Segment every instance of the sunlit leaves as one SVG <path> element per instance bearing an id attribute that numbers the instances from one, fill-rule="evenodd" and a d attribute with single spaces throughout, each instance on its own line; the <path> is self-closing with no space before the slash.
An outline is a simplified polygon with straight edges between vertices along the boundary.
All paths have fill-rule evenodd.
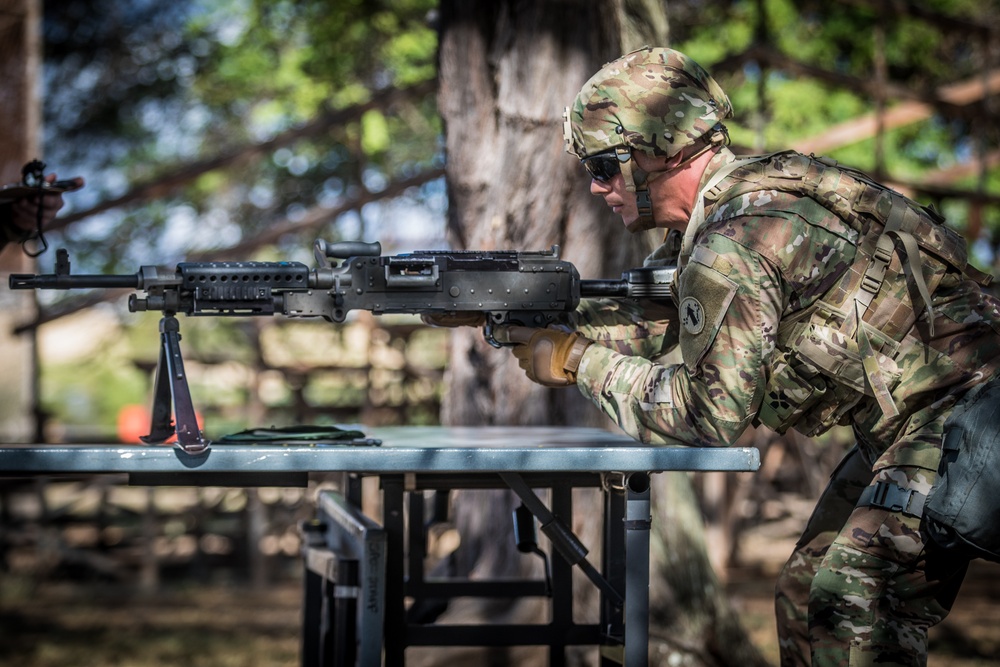
<path id="1" fill-rule="evenodd" d="M 372 110 L 365 113 L 361 118 L 362 135 L 361 146 L 366 154 L 373 155 L 386 151 L 390 145 L 390 136 L 388 124 L 384 115 L 379 110 Z"/>
<path id="2" fill-rule="evenodd" d="M 49 85 L 45 95 L 52 139 L 47 154 L 64 175 L 70 169 L 88 177 L 88 189 L 70 199 L 69 208 L 77 210 L 124 193 L 137 184 L 151 182 L 190 163 L 270 140 L 334 110 L 369 102 L 377 92 L 434 79 L 437 36 L 429 20 L 437 2 L 410 0 L 396 2 L 255 0 L 178 0 L 168 5 L 147 0 L 68 0 L 46 5 Z M 258 154 L 194 179 L 184 188 L 158 192 L 156 203 L 118 208 L 54 241 L 73 244 L 79 267 L 127 269 L 126 260 L 146 253 L 145 261 L 174 261 L 189 252 L 248 238 L 282 220 L 296 220 L 315 207 L 336 208 L 372 184 L 411 177 L 422 169 L 441 165 L 440 125 L 431 93 L 414 99 L 385 110 L 374 110 L 267 154 Z M 189 243 L 150 244 L 156 238 L 184 239 L 193 212 L 204 235 L 190 236 Z"/>

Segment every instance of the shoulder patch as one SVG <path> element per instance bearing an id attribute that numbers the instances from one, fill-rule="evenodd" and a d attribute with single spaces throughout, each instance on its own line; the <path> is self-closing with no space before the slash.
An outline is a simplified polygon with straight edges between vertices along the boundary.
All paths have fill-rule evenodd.
<path id="1" fill-rule="evenodd" d="M 685 366 L 692 375 L 697 375 L 701 361 L 713 344 L 731 303 L 739 288 L 736 283 L 711 267 L 693 260 L 680 274 L 680 302 L 679 313 L 681 324 L 679 334 L 681 351 Z"/>
<path id="2" fill-rule="evenodd" d="M 683 299 L 680 306 L 680 314 L 682 326 L 687 333 L 691 335 L 696 335 L 702 332 L 705 326 L 705 313 L 704 308 L 699 300 L 696 297 L 690 296 Z"/>

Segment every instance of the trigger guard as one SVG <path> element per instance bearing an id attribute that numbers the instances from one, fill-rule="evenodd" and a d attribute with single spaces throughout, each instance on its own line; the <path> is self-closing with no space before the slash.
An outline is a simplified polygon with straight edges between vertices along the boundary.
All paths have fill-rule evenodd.
<path id="1" fill-rule="evenodd" d="M 512 347 L 515 345 L 509 342 L 505 343 L 497 340 L 494 335 L 494 325 L 502 323 L 502 317 L 498 320 L 495 316 L 495 314 L 490 314 L 487 319 L 483 327 L 483 335 L 486 342 L 496 349 L 501 349 L 505 347 Z"/>

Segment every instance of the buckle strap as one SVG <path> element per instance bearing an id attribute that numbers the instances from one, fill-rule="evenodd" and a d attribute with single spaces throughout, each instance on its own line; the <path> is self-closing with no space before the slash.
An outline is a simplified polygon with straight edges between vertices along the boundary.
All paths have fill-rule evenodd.
<path id="1" fill-rule="evenodd" d="M 900 414 L 895 404 L 872 345 L 865 329 L 865 324 L 862 319 L 861 312 L 861 304 L 856 302 L 855 314 L 857 322 L 856 338 L 858 346 L 858 352 L 862 362 L 862 367 L 873 394 L 884 415 L 888 417 L 895 417 Z"/>
<path id="2" fill-rule="evenodd" d="M 923 515 L 923 510 L 928 496 L 911 489 L 906 489 L 891 482 L 880 481 L 865 489 L 860 496 L 857 507 L 869 506 L 896 512 L 900 512 L 911 517 L 919 517 Z"/>

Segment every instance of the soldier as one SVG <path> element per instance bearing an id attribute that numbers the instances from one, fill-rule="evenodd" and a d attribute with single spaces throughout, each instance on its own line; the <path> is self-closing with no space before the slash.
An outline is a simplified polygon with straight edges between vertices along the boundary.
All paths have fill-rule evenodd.
<path id="1" fill-rule="evenodd" d="M 945 422 L 968 390 L 994 378 L 1000 365 L 1000 304 L 980 290 L 989 278 L 968 265 L 965 240 L 942 225 L 938 214 L 831 160 L 786 152 L 740 159 L 729 150 L 724 120 L 733 114 L 728 97 L 706 71 L 682 53 L 662 48 L 643 48 L 609 63 L 584 85 L 565 119 L 567 147 L 591 175 L 591 193 L 601 196 L 631 232 L 663 227 L 670 234 L 646 262 L 678 264 L 673 318 L 612 302 L 583 302 L 568 330 L 509 328 L 514 353 L 530 379 L 547 386 L 575 386 L 632 436 L 646 443 L 699 446 L 730 445 L 750 424 L 817 435 L 838 424 L 851 426 L 857 443 L 837 469 L 777 583 L 776 606 L 782 665 L 926 665 L 927 629 L 947 616 L 966 571 L 970 557 L 944 548 L 930 537 L 922 508 L 938 476 Z M 678 343 L 683 363 L 668 366 L 656 360 Z"/>

